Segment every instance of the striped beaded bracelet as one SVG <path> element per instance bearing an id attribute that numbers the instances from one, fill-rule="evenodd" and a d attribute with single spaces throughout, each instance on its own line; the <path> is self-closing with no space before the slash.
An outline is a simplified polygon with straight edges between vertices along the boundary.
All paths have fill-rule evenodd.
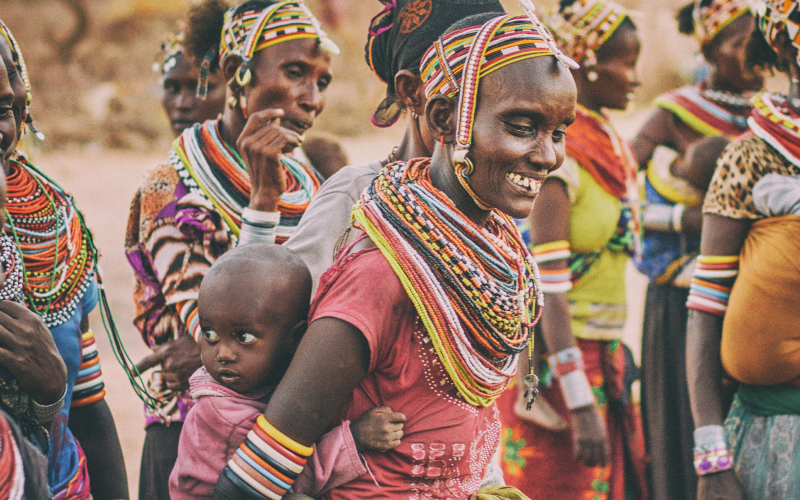
<path id="1" fill-rule="evenodd" d="M 93 331 L 90 330 L 82 335 L 82 354 L 81 363 L 75 384 L 73 389 L 71 407 L 79 407 L 88 405 L 94 403 L 103 399 L 106 394 L 100 360 Z"/>
<path id="2" fill-rule="evenodd" d="M 688 308 L 719 316 L 724 316 L 726 311 L 731 291 L 739 271 L 739 256 L 710 256 L 700 255 L 697 259 L 697 266 L 690 284 L 689 297 L 686 304 Z"/>
<path id="3" fill-rule="evenodd" d="M 535 246 L 532 251 L 534 260 L 537 264 L 541 264 L 558 261 L 564 261 L 564 266 L 557 269 L 540 269 L 541 285 L 542 291 L 549 294 L 560 293 L 564 293 L 572 289 L 572 277 L 571 272 L 566 263 L 571 254 L 569 241 L 561 240 Z"/>

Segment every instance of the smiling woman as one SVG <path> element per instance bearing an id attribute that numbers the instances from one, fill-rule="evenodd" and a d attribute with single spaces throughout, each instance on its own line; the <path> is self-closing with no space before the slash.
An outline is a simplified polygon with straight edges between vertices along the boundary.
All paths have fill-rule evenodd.
<path id="1" fill-rule="evenodd" d="M 168 477 L 175 460 L 181 424 L 192 402 L 187 393 L 189 376 L 202 365 L 195 340 L 200 334 L 196 305 L 200 283 L 207 270 L 220 255 L 237 244 L 252 241 L 283 242 L 289 237 L 321 183 L 317 172 L 294 153 L 325 105 L 325 91 L 331 79 L 330 54 L 339 51 L 304 4 L 297 1 L 250 0 L 229 10 L 222 0 L 206 0 L 191 9 L 183 49 L 213 75 L 216 71 L 228 82 L 226 105 L 222 117 L 195 125 L 182 132 L 169 154 L 169 161 L 148 171 L 132 203 L 126 241 L 126 253 L 138 279 L 134 295 L 136 311 L 134 321 L 146 342 L 157 352 L 139 365 L 142 370 L 160 365 L 150 378 L 150 394 L 160 400 L 160 406 L 146 416 L 147 430 L 140 479 L 140 498 L 168 498 Z M 200 79 L 198 92 L 203 95 L 210 80 Z"/>
<path id="2" fill-rule="evenodd" d="M 400 446 L 384 453 L 363 452 L 371 472 L 324 494 L 323 499 L 410 498 L 472 498 L 480 488 L 489 461 L 498 447 L 500 426 L 495 401 L 514 378 L 520 353 L 528 348 L 532 329 L 543 307 L 537 269 L 510 216 L 522 217 L 531 211 L 540 182 L 563 161 L 565 129 L 575 118 L 575 87 L 565 59 L 531 11 L 531 17 L 479 15 L 457 22 L 423 56 L 419 71 L 427 99 L 424 120 L 436 140 L 432 157 L 389 163 L 365 191 L 353 214 L 361 233 L 321 279 L 309 316 L 311 323 L 286 374 L 268 404 L 261 427 L 275 439 L 259 448 L 263 453 L 309 455 L 312 445 L 335 419 L 355 420 L 378 402 L 406 415 Z M 230 462 L 218 484 L 216 498 L 245 498 L 248 485 L 272 481 L 266 476 L 242 476 Z M 498 498 L 525 498 L 511 487 Z"/>

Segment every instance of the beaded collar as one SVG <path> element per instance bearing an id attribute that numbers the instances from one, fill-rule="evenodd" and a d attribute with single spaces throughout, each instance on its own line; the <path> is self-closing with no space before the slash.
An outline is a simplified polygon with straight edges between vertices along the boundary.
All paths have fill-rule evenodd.
<path id="1" fill-rule="evenodd" d="M 18 250 L 12 237 L 5 232 L 0 235 L 0 266 L 2 270 L 4 278 L 4 283 L 0 291 L 0 300 L 9 300 L 24 304 L 23 291 L 23 284 L 24 280 L 22 262 L 22 258 Z"/>
<path id="2" fill-rule="evenodd" d="M 753 104 L 747 99 L 747 95 L 740 95 L 708 89 L 705 83 L 694 86 L 685 86 L 658 97 L 654 102 L 655 106 L 669 111 L 674 114 L 687 125 L 704 136 L 721 136 L 736 137 L 747 130 L 747 119 Z"/>
<path id="3" fill-rule="evenodd" d="M 519 353 L 527 347 L 534 326 L 541 314 L 543 299 L 537 268 L 512 219 L 494 210 L 485 226 L 476 225 L 458 210 L 449 198 L 433 186 L 430 179 L 430 159 L 420 158 L 407 163 L 399 162 L 387 165 L 364 193 L 354 209 L 353 218 L 382 252 L 402 283 L 430 337 L 436 353 L 461 397 L 473 406 L 489 406 L 503 391 L 516 373 Z"/>
<path id="4" fill-rule="evenodd" d="M 769 144 L 790 162 L 800 168 L 800 117 L 790 109 L 785 96 L 775 94 L 761 93 L 753 99 L 755 108 L 747 123 L 754 134 Z"/>

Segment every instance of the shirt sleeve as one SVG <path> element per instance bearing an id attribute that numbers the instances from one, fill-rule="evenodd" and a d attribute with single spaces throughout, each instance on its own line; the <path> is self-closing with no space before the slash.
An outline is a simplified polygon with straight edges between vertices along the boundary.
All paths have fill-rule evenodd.
<path id="1" fill-rule="evenodd" d="M 343 423 L 321 437 L 315 444 L 313 453 L 302 472 L 295 482 L 291 491 L 308 495 L 315 498 L 328 491 L 343 485 L 365 474 L 367 470 L 358 453 L 350 428 L 350 421 L 344 421 Z"/>

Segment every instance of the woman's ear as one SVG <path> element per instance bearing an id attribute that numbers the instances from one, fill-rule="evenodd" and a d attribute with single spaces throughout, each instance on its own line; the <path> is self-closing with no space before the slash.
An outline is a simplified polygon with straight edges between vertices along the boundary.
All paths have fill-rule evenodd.
<path id="1" fill-rule="evenodd" d="M 419 76 L 408 70 L 404 69 L 399 71 L 395 76 L 395 91 L 397 95 L 407 108 L 414 109 L 419 115 L 423 111 L 423 107 L 425 102 L 424 88 Z"/>
<path id="2" fill-rule="evenodd" d="M 456 100 L 441 94 L 436 94 L 428 100 L 425 110 L 425 114 L 429 129 L 434 137 L 443 137 L 444 143 L 452 143 L 455 141 L 456 123 Z"/>
<path id="3" fill-rule="evenodd" d="M 225 81 L 229 82 L 228 85 L 232 87 L 233 83 L 235 80 L 235 76 L 238 69 L 241 65 L 243 61 L 239 56 L 233 55 L 228 55 L 224 60 L 222 64 L 222 71 Z"/>

